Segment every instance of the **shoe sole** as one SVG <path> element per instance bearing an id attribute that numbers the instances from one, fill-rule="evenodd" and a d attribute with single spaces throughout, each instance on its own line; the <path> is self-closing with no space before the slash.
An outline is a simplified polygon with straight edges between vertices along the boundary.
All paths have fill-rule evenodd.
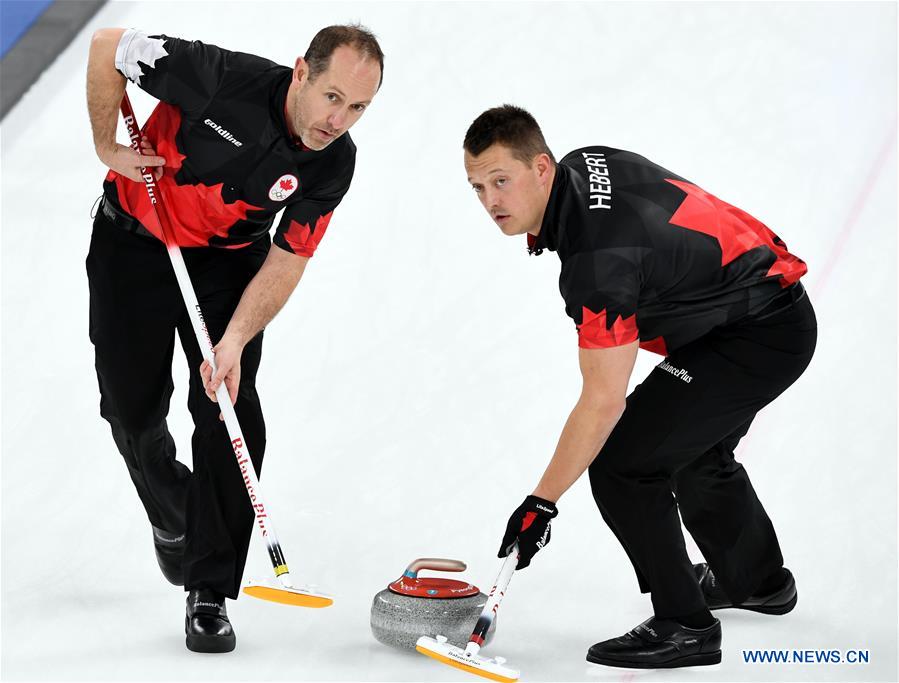
<path id="1" fill-rule="evenodd" d="M 793 610 L 798 600 L 798 593 L 796 593 L 788 602 L 780 605 L 758 605 L 754 606 L 742 605 L 726 605 L 709 607 L 710 611 L 714 611 L 724 609 L 739 609 L 747 611 L 751 611 L 769 615 L 783 615 Z"/>
<path id="2" fill-rule="evenodd" d="M 204 653 L 225 653 L 233 651 L 236 645 L 236 639 L 235 635 L 227 636 L 212 636 L 197 634 L 192 634 L 186 633 L 186 648 L 193 652 Z"/>
<path id="3" fill-rule="evenodd" d="M 588 653 L 586 659 L 590 662 L 602 665 L 623 668 L 648 669 L 667 669 L 694 666 L 704 666 L 717 664 L 721 663 L 721 650 L 712 652 L 694 654 L 662 662 L 639 661 L 633 662 L 599 657 Z"/>

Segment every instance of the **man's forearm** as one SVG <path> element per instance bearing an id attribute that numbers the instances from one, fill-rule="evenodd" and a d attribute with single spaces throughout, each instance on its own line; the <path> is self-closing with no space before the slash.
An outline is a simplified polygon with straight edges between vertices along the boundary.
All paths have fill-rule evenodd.
<path id="1" fill-rule="evenodd" d="M 115 69 L 115 51 L 124 29 L 100 29 L 95 33 L 91 42 L 87 72 L 87 101 L 95 148 L 99 153 L 114 148 L 119 107 L 124 92 L 126 79 Z"/>
<path id="2" fill-rule="evenodd" d="M 533 494 L 555 503 L 587 469 L 603 446 L 623 411 L 623 405 L 590 401 L 582 396 L 571 413 L 564 427 L 554 454 L 549 464 Z"/>
<path id="3" fill-rule="evenodd" d="M 295 288 L 303 274 L 308 259 L 291 254 L 273 245 L 270 249 L 270 253 L 262 267 L 246 288 L 224 334 L 244 346 L 269 323 L 282 308 Z"/>

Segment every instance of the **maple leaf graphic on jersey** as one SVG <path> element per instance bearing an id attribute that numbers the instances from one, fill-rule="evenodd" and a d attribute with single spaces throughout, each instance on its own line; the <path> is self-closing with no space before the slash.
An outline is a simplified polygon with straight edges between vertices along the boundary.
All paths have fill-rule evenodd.
<path id="1" fill-rule="evenodd" d="M 582 323 L 577 325 L 579 340 L 579 347 L 590 349 L 616 347 L 636 341 L 638 337 L 635 313 L 628 317 L 616 316 L 610 328 L 608 324 L 606 308 L 595 313 L 585 306 L 582 309 Z"/>
<path id="2" fill-rule="evenodd" d="M 293 189 L 293 181 L 289 179 L 284 179 L 279 182 L 280 188 L 284 190 L 288 191 Z"/>
<path id="3" fill-rule="evenodd" d="M 120 62 L 117 53 L 116 65 L 128 79 L 140 86 L 140 78 L 145 75 L 138 62 L 145 64 L 151 69 L 155 69 L 156 61 L 169 55 L 164 48 L 164 40 L 160 38 L 154 38 L 135 31 L 129 37 L 123 38 L 128 41 L 122 51 Z"/>
<path id="4" fill-rule="evenodd" d="M 665 180 L 685 192 L 686 196 L 670 220 L 671 224 L 708 235 L 717 239 L 722 252 L 721 267 L 725 266 L 746 252 L 761 246 L 768 247 L 776 257 L 766 276 L 782 275 L 781 286 L 787 286 L 797 281 L 808 269 L 803 261 L 788 252 L 782 240 L 762 223 L 747 213 L 721 200 L 689 182 L 667 179 Z"/>
<path id="5" fill-rule="evenodd" d="M 308 223 L 300 223 L 292 219 L 289 228 L 284 234 L 284 238 L 296 255 L 311 257 L 319 244 L 326 230 L 334 211 L 321 215 L 317 220 L 313 231 Z"/>

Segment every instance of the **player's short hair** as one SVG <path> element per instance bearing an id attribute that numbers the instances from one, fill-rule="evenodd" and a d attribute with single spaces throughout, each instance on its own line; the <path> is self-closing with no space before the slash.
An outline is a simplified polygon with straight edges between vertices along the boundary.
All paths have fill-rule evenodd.
<path id="1" fill-rule="evenodd" d="M 515 158 L 530 166 L 537 154 L 546 153 L 554 164 L 555 159 L 545 140 L 541 130 L 535 118 L 524 109 L 513 105 L 506 104 L 485 111 L 477 117 L 467 130 L 462 147 L 473 156 L 479 155 L 494 144 L 500 144 L 509 148 Z"/>
<path id="2" fill-rule="evenodd" d="M 384 60 L 384 55 L 375 35 L 365 27 L 360 24 L 350 24 L 346 25 L 334 25 L 321 29 L 312 40 L 304 56 L 309 68 L 308 78 L 310 82 L 314 81 L 320 74 L 327 70 L 334 51 L 341 46 L 348 46 L 353 48 L 365 59 L 373 59 L 378 62 L 380 69 L 379 89 L 383 80 Z"/>

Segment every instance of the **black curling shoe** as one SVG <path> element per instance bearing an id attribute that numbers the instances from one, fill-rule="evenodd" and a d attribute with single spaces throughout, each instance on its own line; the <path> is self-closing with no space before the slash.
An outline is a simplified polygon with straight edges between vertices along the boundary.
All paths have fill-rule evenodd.
<path id="1" fill-rule="evenodd" d="M 156 527 L 152 526 L 156 556 L 161 572 L 168 581 L 174 585 L 183 586 L 183 572 L 182 565 L 185 543 L 185 533 L 175 534 Z"/>
<path id="2" fill-rule="evenodd" d="M 195 652 L 216 653 L 230 652 L 235 648 L 236 638 L 226 612 L 224 595 L 209 589 L 190 590 L 187 599 L 187 609 L 185 623 L 187 649 Z"/>
<path id="3" fill-rule="evenodd" d="M 783 567 L 784 581 L 781 586 L 765 593 L 758 593 L 751 595 L 743 602 L 735 604 L 728 598 L 718 583 L 712 571 L 706 563 L 694 564 L 694 569 L 709 610 L 728 608 L 734 608 L 754 611 L 766 614 L 781 615 L 788 613 L 795 607 L 798 597 L 795 580 L 791 572 Z"/>
<path id="4" fill-rule="evenodd" d="M 673 620 L 652 617 L 624 635 L 595 644 L 589 649 L 586 659 L 590 662 L 610 666 L 646 669 L 709 665 L 721 663 L 721 623 L 716 619 L 711 626 L 701 629 L 695 629 L 684 626 Z"/>

